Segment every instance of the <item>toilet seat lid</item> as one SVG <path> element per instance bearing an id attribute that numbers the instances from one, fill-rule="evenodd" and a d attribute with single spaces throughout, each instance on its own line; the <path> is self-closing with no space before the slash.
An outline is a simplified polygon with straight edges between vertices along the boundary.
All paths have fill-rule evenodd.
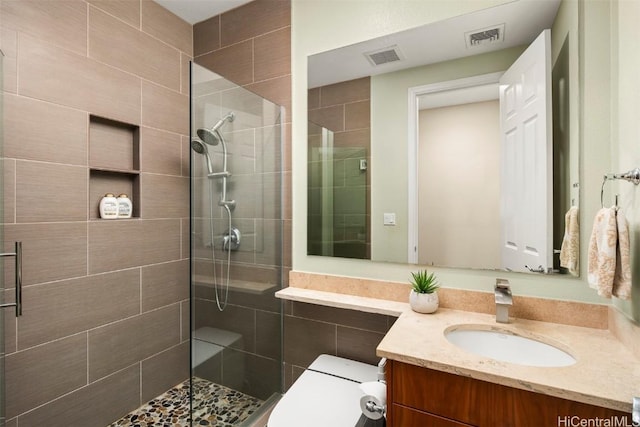
<path id="1" fill-rule="evenodd" d="M 377 377 L 377 367 L 375 366 L 352 360 L 324 354 L 318 356 L 307 369 L 328 374 L 342 378 L 352 380 L 360 383 L 370 381 L 375 381 Z"/>
<path id="2" fill-rule="evenodd" d="M 336 375 L 340 373 L 347 373 L 351 377 L 356 377 L 364 381 L 376 381 L 377 367 L 335 357 L 323 355 L 318 358 L 295 382 L 275 407 L 268 420 L 268 427 L 300 427 L 355 426 L 360 418 L 361 412 L 359 403 L 362 392 L 359 387 L 361 381 L 342 378 Z M 322 369 L 326 372 L 317 372 Z"/>

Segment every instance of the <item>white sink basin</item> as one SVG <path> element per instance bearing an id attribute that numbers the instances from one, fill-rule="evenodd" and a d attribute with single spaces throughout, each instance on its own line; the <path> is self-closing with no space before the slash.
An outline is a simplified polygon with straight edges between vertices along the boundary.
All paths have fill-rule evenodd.
<path id="1" fill-rule="evenodd" d="M 541 367 L 559 367 L 573 365 L 577 360 L 567 352 L 554 345 L 544 342 L 540 339 L 518 335 L 514 332 L 504 329 L 500 329 L 486 325 L 459 325 L 448 328 L 444 333 L 447 340 L 453 344 L 471 353 L 501 361 L 522 365 Z"/>

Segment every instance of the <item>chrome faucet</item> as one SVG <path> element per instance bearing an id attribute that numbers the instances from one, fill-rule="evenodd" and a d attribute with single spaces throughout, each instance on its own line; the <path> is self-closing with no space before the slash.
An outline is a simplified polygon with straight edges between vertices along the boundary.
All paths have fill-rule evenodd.
<path id="1" fill-rule="evenodd" d="M 494 291 L 496 307 L 496 322 L 501 323 L 509 323 L 509 309 L 513 304 L 512 295 L 508 280 L 497 278 L 495 286 Z"/>

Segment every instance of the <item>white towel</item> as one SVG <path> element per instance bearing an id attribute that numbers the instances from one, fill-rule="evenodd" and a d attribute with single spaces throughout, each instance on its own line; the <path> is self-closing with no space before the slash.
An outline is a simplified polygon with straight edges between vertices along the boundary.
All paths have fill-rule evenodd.
<path id="1" fill-rule="evenodd" d="M 567 268 L 570 274 L 578 277 L 579 271 L 579 211 L 577 207 L 573 206 L 567 212 L 565 216 L 565 232 L 561 246 L 560 257 L 560 266 Z"/>
<path id="2" fill-rule="evenodd" d="M 588 257 L 588 280 L 589 286 L 597 290 L 599 295 L 610 299 L 612 295 L 622 299 L 630 298 L 631 288 L 630 243 L 628 225 L 623 213 L 613 207 L 600 209 L 596 215 L 589 244 Z"/>

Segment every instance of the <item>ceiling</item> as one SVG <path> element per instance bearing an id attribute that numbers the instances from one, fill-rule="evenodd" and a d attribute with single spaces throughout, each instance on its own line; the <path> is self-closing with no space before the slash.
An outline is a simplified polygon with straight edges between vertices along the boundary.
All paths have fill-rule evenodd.
<path id="1" fill-rule="evenodd" d="M 310 88 L 353 79 L 459 58 L 530 43 L 543 29 L 550 28 L 556 15 L 561 0 L 515 0 L 505 4 L 471 13 L 337 49 L 310 56 L 308 83 Z M 248 3 L 254 0 L 153 0 L 191 24 L 197 23 Z M 468 33 L 499 27 L 503 28 L 499 42 L 469 47 Z M 374 66 L 364 54 L 388 48 L 393 46 L 398 49 L 402 60 Z"/>
<path id="2" fill-rule="evenodd" d="M 362 77 L 397 71 L 404 69 L 430 64 L 531 43 L 544 29 L 551 28 L 560 4 L 560 0 L 517 0 L 493 7 L 407 30 L 310 56 L 308 62 L 308 87 L 311 88 Z M 398 47 L 401 60 L 375 66 L 364 54 L 392 47 Z M 496 28 L 504 28 L 500 39 L 496 42 L 470 46 L 468 34 Z"/>
<path id="3" fill-rule="evenodd" d="M 212 17 L 250 2 L 251 0 L 154 0 L 154 1 L 189 23 L 194 24 L 205 20 Z"/>

